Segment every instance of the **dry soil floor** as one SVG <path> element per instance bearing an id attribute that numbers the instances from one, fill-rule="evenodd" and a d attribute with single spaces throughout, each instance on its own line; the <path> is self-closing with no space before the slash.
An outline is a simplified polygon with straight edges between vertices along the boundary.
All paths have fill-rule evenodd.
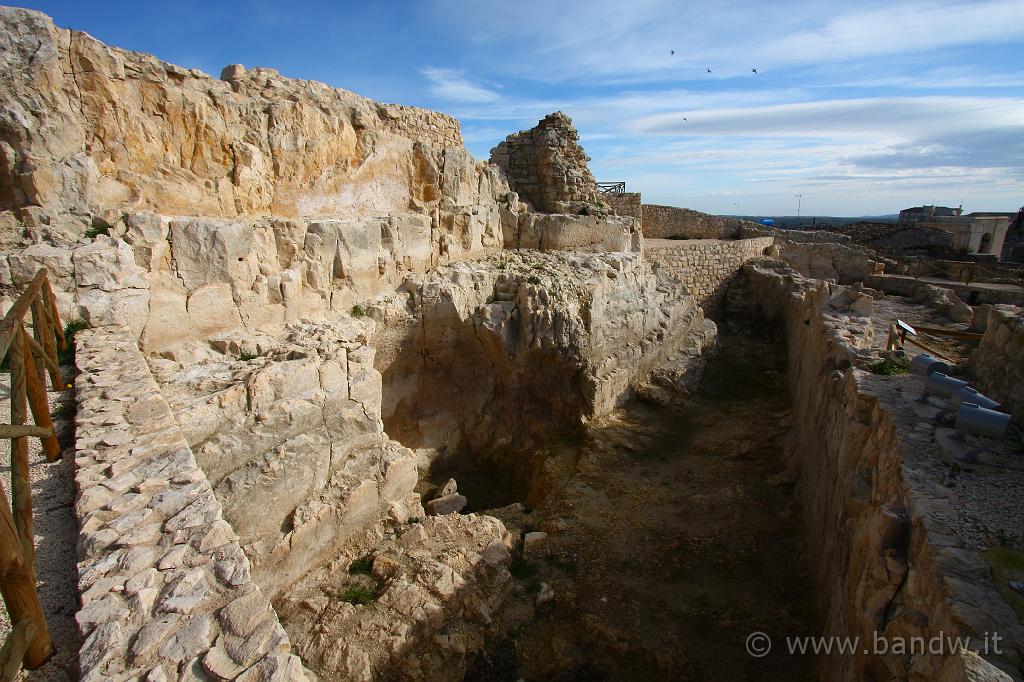
<path id="1" fill-rule="evenodd" d="M 634 403 L 613 417 L 590 427 L 569 476 L 533 510 L 523 514 L 502 514 L 510 525 L 549 532 L 548 538 L 512 566 L 520 587 L 520 628 L 477 662 L 467 679 L 586 680 L 813 680 L 813 659 L 778 653 L 782 636 L 814 633 L 813 597 L 806 571 L 792 483 L 784 472 L 783 445 L 790 421 L 783 350 L 769 342 L 723 336 L 720 353 L 707 369 L 698 394 L 676 410 Z M 778 644 L 765 658 L 754 658 L 745 651 L 745 639 L 755 630 L 765 632 Z M 535 609 L 532 605 L 543 583 L 554 588 L 554 600 Z"/>
<path id="2" fill-rule="evenodd" d="M 38 670 L 21 672 L 17 679 L 43 682 L 78 680 L 78 651 L 80 641 L 74 616 L 79 607 L 76 560 L 77 527 L 73 509 L 75 494 L 73 448 L 68 447 L 72 442 L 72 422 L 70 410 L 61 406 L 67 394 L 50 392 L 49 397 L 56 427 L 64 449 L 61 461 L 50 463 L 43 457 L 39 439 L 29 439 L 29 461 L 32 496 L 38 591 L 54 644 L 54 655 Z M 10 440 L 0 438 L 0 480 L 10 503 Z M 10 423 L 9 374 L 0 374 L 0 422 Z M 11 628 L 6 608 L 0 608 L 0 641 L 5 640 Z M 64 367 L 65 375 L 71 372 L 71 367 Z"/>

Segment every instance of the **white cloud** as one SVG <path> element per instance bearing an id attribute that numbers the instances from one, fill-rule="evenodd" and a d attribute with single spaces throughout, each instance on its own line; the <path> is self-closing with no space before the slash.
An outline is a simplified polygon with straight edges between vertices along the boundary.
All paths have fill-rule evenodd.
<path id="1" fill-rule="evenodd" d="M 500 94 L 468 80 L 460 70 L 432 67 L 428 66 L 422 69 L 421 74 L 429 81 L 428 89 L 431 95 L 439 99 L 448 101 L 478 103 L 496 102 L 501 98 Z"/>

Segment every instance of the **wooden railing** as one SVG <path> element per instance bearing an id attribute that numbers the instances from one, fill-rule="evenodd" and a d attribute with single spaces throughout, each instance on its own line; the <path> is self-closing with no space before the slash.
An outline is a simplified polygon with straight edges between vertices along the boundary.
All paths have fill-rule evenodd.
<path id="1" fill-rule="evenodd" d="M 13 628 L 0 651 L 0 680 L 12 679 L 21 667 L 33 669 L 43 664 L 52 653 L 53 645 L 36 588 L 36 581 L 32 505 L 28 461 L 28 437 L 40 438 L 46 459 L 52 463 L 60 457 L 61 449 L 52 423 L 45 383 L 48 372 L 53 390 L 64 390 L 56 349 L 65 350 L 67 346 L 51 286 L 45 269 L 41 269 L 0 323 L 0 362 L 6 359 L 10 374 L 11 424 L 0 424 L 0 438 L 11 439 L 11 503 L 0 483 L 0 588 Z M 26 332 L 25 321 L 31 311 L 32 333 Z M 27 424 L 29 408 L 35 424 Z"/>
<path id="2" fill-rule="evenodd" d="M 919 258 L 909 265 L 907 271 L 917 279 L 923 277 L 934 276 L 955 281 L 960 281 L 966 284 L 977 283 L 992 283 L 1016 285 L 1024 287 L 1024 270 L 1016 271 L 1012 267 L 1004 264 L 992 265 L 983 262 L 963 261 L 959 262 L 949 261 L 932 262 L 927 259 Z"/>
<path id="3" fill-rule="evenodd" d="M 619 194 L 625 193 L 626 186 L 626 182 L 598 182 L 597 185 L 602 193 Z"/>

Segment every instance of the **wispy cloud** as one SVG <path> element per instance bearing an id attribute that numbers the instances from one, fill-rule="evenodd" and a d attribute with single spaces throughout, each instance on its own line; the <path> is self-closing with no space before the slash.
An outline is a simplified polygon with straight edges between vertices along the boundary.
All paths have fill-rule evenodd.
<path id="1" fill-rule="evenodd" d="M 443 74 L 489 94 L 450 99 L 449 110 L 462 120 L 468 144 L 481 155 L 511 131 L 531 126 L 546 113 L 562 109 L 575 120 L 597 176 L 624 181 L 658 199 L 717 211 L 751 201 L 787 201 L 794 191 L 819 192 L 851 212 L 889 212 L 905 201 L 926 201 L 948 192 L 973 193 L 981 202 L 1003 197 L 992 208 L 1009 206 L 1024 189 L 1024 136 L 1023 53 L 1024 4 L 1017 0 L 870 0 L 852 5 L 844 1 L 755 3 L 748 0 L 724 0 L 711 8 L 669 0 L 639 0 L 624 14 L 619 0 L 553 3 L 529 0 L 494 8 L 466 0 L 438 0 L 432 6 L 474 66 L 474 80 L 459 72 Z M 500 94 L 488 82 L 504 82 Z"/>
<path id="2" fill-rule="evenodd" d="M 985 42 L 998 43 L 1019 40 L 1019 27 L 1024 25 L 1024 4 L 1018 0 L 924 1 L 905 3 L 861 3 L 854 7 L 836 0 L 814 3 L 793 0 L 767 3 L 722 2 L 712 12 L 704 5 L 663 0 L 633 2 L 626 13 L 618 0 L 554 3 L 543 0 L 522 0 L 503 10 L 466 0 L 440 0 L 438 8 L 449 24 L 489 38 L 471 45 L 486 59 L 488 51 L 504 53 L 504 60 L 490 54 L 497 70 L 543 80 L 599 83 L 652 82 L 658 80 L 752 77 L 750 67 L 758 67 L 763 76 L 783 67 L 842 63 L 904 54 L 925 53 Z"/>
<path id="3" fill-rule="evenodd" d="M 450 102 L 469 103 L 479 103 L 494 102 L 500 99 L 500 93 L 482 86 L 467 79 L 460 70 L 427 66 L 420 71 L 427 80 L 429 93 L 438 99 Z"/>
<path id="4" fill-rule="evenodd" d="M 681 135 L 694 134 L 788 136 L 806 137 L 883 135 L 891 137 L 915 136 L 950 129 L 959 131 L 1011 126 L 1024 127 L 1024 99 L 937 96 L 933 97 L 887 97 L 828 100 L 756 107 L 680 111 L 654 114 L 637 119 L 631 127 L 639 133 Z"/>

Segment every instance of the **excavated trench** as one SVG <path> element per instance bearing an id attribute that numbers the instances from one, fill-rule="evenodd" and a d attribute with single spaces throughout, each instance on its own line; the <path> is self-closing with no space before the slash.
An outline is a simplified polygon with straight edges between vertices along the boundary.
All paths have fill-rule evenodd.
<path id="1" fill-rule="evenodd" d="M 528 549 L 517 548 L 511 568 L 516 583 L 505 615 L 507 637 L 472 660 L 466 680 L 719 679 L 813 679 L 814 659 L 773 653 L 764 658 L 749 657 L 744 648 L 748 634 L 761 630 L 777 641 L 785 635 L 816 633 L 812 588 L 807 576 L 793 481 L 786 472 L 782 454 L 790 421 L 784 350 L 776 343 L 733 333 L 720 338 L 720 352 L 707 368 L 697 393 L 680 406 L 668 408 L 635 399 L 612 415 L 591 423 L 577 435 L 563 435 L 495 466 L 496 459 L 467 450 L 439 461 L 422 480 L 420 490 L 426 494 L 451 476 L 469 500 L 467 510 L 498 516 L 514 534 L 542 531 L 548 536 Z"/>
<path id="2" fill-rule="evenodd" d="M 582 326 L 597 302 L 576 319 L 573 296 L 534 308 L 524 294 L 507 291 L 515 281 L 498 274 L 478 286 L 422 287 L 410 300 L 381 303 L 382 331 L 371 340 L 369 321 L 350 320 L 294 325 L 260 357 L 235 360 L 216 355 L 191 366 L 155 357 L 149 361 L 253 566 L 253 577 L 271 600 L 298 656 L 323 679 L 460 679 L 553 679 L 810 679 L 816 661 L 776 653 L 753 659 L 743 648 L 749 634 L 763 631 L 773 638 L 816 633 L 813 590 L 807 574 L 795 479 L 783 460 L 791 422 L 785 348 L 774 336 L 733 330 L 719 336 L 719 348 L 692 397 L 672 408 L 635 398 L 617 409 L 607 395 L 642 366 L 631 349 L 659 347 L 648 338 L 628 339 Z M 671 359 L 698 375 L 707 328 L 697 309 L 679 309 L 662 318 L 662 329 L 683 329 L 671 341 Z M 457 514 L 432 515 L 432 498 L 450 477 L 469 503 Z M 515 305 L 520 313 L 506 325 L 495 324 L 496 311 Z M 670 288 L 642 292 L 675 306 Z M 638 395 L 664 396 L 641 384 Z M 636 301 L 635 290 L 627 288 L 621 300 Z M 617 310 L 603 322 L 627 317 Z"/>

